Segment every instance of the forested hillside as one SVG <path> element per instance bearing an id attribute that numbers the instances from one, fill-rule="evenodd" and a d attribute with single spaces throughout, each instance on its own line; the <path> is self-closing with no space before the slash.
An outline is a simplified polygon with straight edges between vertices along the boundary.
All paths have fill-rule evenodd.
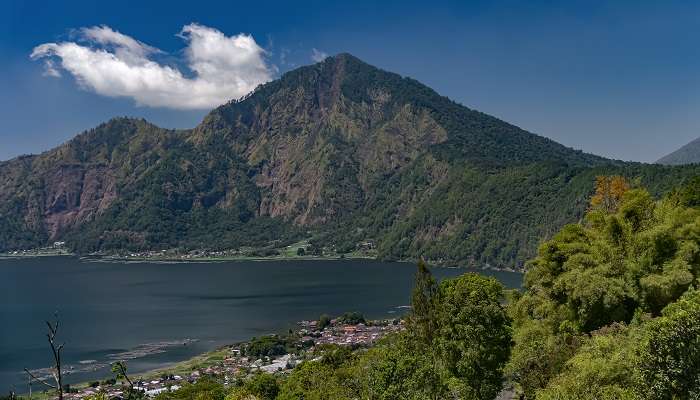
<path id="1" fill-rule="evenodd" d="M 332 254 L 350 252 L 363 242 L 375 243 L 378 257 L 393 259 L 425 258 L 437 263 L 515 266 L 534 255 L 538 244 L 565 224 L 582 218 L 597 174 L 620 174 L 649 188 L 655 196 L 699 173 L 700 167 L 670 167 L 612 161 L 577 151 L 451 101 L 415 80 L 377 69 L 345 53 L 321 62 L 286 73 L 278 80 L 261 86 L 245 98 L 214 109 L 196 129 L 180 131 L 164 130 L 144 121 L 117 117 L 46 153 L 14 159 L 0 164 L 0 251 L 41 246 L 62 239 L 78 253 L 173 249 L 233 249 L 245 246 L 276 248 L 305 238 Z"/>

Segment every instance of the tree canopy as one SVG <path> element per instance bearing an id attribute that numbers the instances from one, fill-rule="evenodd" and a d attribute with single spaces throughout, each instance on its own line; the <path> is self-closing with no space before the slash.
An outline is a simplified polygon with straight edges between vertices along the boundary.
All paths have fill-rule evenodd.
<path id="1" fill-rule="evenodd" d="M 686 205 L 692 189 L 684 188 L 657 202 L 645 189 L 632 188 L 618 177 L 600 179 L 588 213 L 581 223 L 566 226 L 550 240 L 541 245 L 538 256 L 529 263 L 524 283 L 525 292 L 510 305 L 509 312 L 513 320 L 515 345 L 508 369 L 528 398 L 656 398 L 685 398 L 696 389 L 695 376 L 687 376 L 697 370 L 700 358 L 695 352 L 699 333 L 691 327 L 696 318 L 698 298 L 694 291 L 700 271 L 700 211 Z"/>

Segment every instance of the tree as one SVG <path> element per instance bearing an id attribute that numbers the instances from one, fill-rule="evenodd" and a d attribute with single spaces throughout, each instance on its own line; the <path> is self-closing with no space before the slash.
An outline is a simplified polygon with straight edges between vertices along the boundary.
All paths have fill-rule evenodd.
<path id="1" fill-rule="evenodd" d="M 251 339 L 245 348 L 246 355 L 254 357 L 272 357 L 287 354 L 290 342 L 288 337 L 275 335 L 269 335 Z"/>
<path id="2" fill-rule="evenodd" d="M 408 332 L 386 338 L 383 342 L 361 355 L 354 367 L 354 374 L 359 387 L 359 392 L 357 398 L 368 399 L 399 400 L 410 399 L 416 400 L 445 398 L 446 390 L 429 347 L 416 340 L 412 333 Z"/>
<path id="3" fill-rule="evenodd" d="M 333 367 L 329 364 L 322 362 L 306 361 L 295 367 L 289 376 L 281 385 L 277 400 L 324 400 L 328 399 L 341 400 L 348 400 L 356 398 L 352 377 L 345 365 Z"/>
<path id="4" fill-rule="evenodd" d="M 30 378 L 35 380 L 48 387 L 57 391 L 59 400 L 63 400 L 64 387 L 63 382 L 61 358 L 61 353 L 64 347 L 65 343 L 59 344 L 56 343 L 56 337 L 58 332 L 59 322 L 58 314 L 55 314 L 55 321 L 53 324 L 46 320 L 46 324 L 48 328 L 47 338 L 51 348 L 54 361 L 52 376 L 56 385 L 49 384 L 44 380 L 38 378 L 26 368 L 23 369 L 30 377 Z"/>
<path id="5" fill-rule="evenodd" d="M 628 400 L 636 399 L 634 391 L 635 382 L 633 369 L 635 360 L 635 347 L 639 339 L 639 329 L 621 324 L 615 324 L 595 332 L 587 339 L 578 352 L 565 363 L 561 373 L 551 380 L 545 389 L 537 391 L 536 399 L 541 400 L 576 399 L 587 400 L 607 399 Z"/>
<path id="6" fill-rule="evenodd" d="M 503 296 L 503 286 L 495 279 L 471 273 L 467 273 L 457 278 L 443 281 L 439 286 L 436 319 L 437 330 L 434 340 L 437 361 L 449 390 L 454 397 L 465 399 L 493 399 L 502 388 L 503 369 L 510 355 L 511 341 L 510 320 L 502 304 Z"/>
<path id="7" fill-rule="evenodd" d="M 412 294 L 412 308 L 407 321 L 410 329 L 424 344 L 431 344 L 436 330 L 435 311 L 435 299 L 437 291 L 437 284 L 425 262 L 421 259 L 418 263 L 415 279 L 415 283 Z"/>
<path id="8" fill-rule="evenodd" d="M 679 188 L 674 189 L 669 195 L 669 197 L 676 201 L 681 205 L 688 207 L 700 207 L 700 176 L 695 176 Z"/>
<path id="9" fill-rule="evenodd" d="M 123 379 L 128 383 L 127 399 L 130 399 L 135 392 L 134 389 L 134 385 L 127 372 L 127 364 L 123 361 L 117 361 L 112 364 L 111 370 L 115 375 L 115 379 L 120 380 L 118 379 Z"/>
<path id="10" fill-rule="evenodd" d="M 208 378 L 203 378 L 192 384 L 184 384 L 179 390 L 172 392 L 163 392 L 155 397 L 156 400 L 224 400 L 226 396 L 226 389 L 223 384 L 220 383 Z"/>
<path id="11" fill-rule="evenodd" d="M 340 323 L 354 325 L 367 322 L 362 313 L 358 312 L 346 312 L 337 318 L 337 322 Z"/>
<path id="12" fill-rule="evenodd" d="M 692 289 L 675 303 L 671 304 L 663 310 L 663 315 L 649 322 L 647 329 L 647 337 L 641 346 L 639 361 L 637 366 L 638 376 L 637 386 L 640 397 L 646 399 L 700 399 L 700 291 Z"/>
<path id="13" fill-rule="evenodd" d="M 255 396 L 260 400 L 273 400 L 276 398 L 279 391 L 279 385 L 276 378 L 272 375 L 267 373 L 256 373 L 243 384 L 244 391 Z"/>
<path id="14" fill-rule="evenodd" d="M 319 318 L 317 328 L 322 331 L 323 330 L 330 325 L 331 321 L 331 317 L 326 314 L 322 314 Z"/>
<path id="15" fill-rule="evenodd" d="M 596 176 L 595 193 L 591 199 L 591 204 L 592 208 L 600 208 L 607 212 L 614 212 L 619 205 L 625 192 L 626 192 L 630 189 L 630 185 L 624 177 L 617 175 L 613 176 Z"/>

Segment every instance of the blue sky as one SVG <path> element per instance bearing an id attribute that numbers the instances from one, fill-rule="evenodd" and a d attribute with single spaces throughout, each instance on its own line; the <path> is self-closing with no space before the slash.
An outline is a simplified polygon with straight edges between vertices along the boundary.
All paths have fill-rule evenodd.
<path id="1" fill-rule="evenodd" d="M 653 161 L 700 135 L 700 2 L 672 1 L 558 2 L 554 1 L 444 2 L 382 1 L 318 2 L 92 1 L 9 1 L 0 6 L 0 160 L 46 150 L 112 117 L 125 115 L 145 118 L 164 127 L 186 128 L 195 126 L 207 111 L 205 107 L 231 92 L 233 97 L 259 81 L 274 78 L 293 67 L 311 63 L 314 55 L 349 52 L 371 64 L 418 79 L 454 100 L 575 148 L 622 160 Z M 126 57 L 141 57 L 135 62 L 154 67 L 157 74 L 178 75 L 155 88 L 115 82 L 121 76 L 106 68 L 103 76 L 81 76 L 80 64 L 70 71 L 61 65 L 69 59 L 65 43 L 74 43 L 99 55 L 99 48 Z M 222 54 L 233 51 L 226 59 L 201 51 L 214 35 L 222 46 Z M 238 66 L 233 41 L 247 46 L 246 62 Z M 56 77 L 47 76 L 46 61 L 52 62 Z M 30 60 L 38 45 L 51 44 Z M 219 81 L 223 71 L 230 71 L 231 80 Z"/>

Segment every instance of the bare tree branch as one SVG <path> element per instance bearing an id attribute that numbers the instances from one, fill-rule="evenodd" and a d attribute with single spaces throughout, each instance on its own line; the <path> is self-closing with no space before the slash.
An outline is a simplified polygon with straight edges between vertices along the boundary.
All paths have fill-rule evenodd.
<path id="1" fill-rule="evenodd" d="M 33 379 L 46 386 L 52 389 L 57 390 L 58 394 L 58 400 L 63 400 L 63 385 L 61 365 L 61 352 L 66 344 L 64 343 L 57 345 L 55 341 L 58 332 L 59 320 L 58 313 L 54 313 L 55 321 L 53 324 L 49 321 L 45 321 L 48 328 L 47 338 L 50 345 L 55 363 L 51 373 L 56 385 L 50 384 L 32 374 L 26 367 L 24 370 L 30 377 L 30 391 L 31 389 L 31 380 Z"/>
<path id="2" fill-rule="evenodd" d="M 24 368 L 24 371 L 34 380 L 52 389 L 56 389 L 56 386 L 52 385 L 37 377 L 33 374 L 26 368 Z"/>

